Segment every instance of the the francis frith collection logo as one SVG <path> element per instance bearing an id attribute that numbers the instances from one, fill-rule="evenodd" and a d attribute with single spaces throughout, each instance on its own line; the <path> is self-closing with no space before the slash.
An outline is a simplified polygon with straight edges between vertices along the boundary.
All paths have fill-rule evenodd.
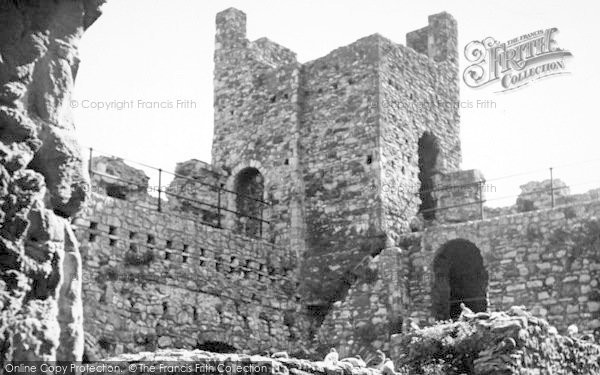
<path id="1" fill-rule="evenodd" d="M 565 59 L 572 56 L 570 51 L 559 48 L 554 38 L 558 31 L 557 27 L 543 30 L 539 30 L 521 36 L 502 43 L 491 37 L 486 38 L 480 41 L 472 41 L 465 47 L 464 54 L 470 64 L 463 73 L 463 79 L 469 87 L 476 88 L 492 84 L 500 84 L 500 91 L 512 90 L 521 87 L 541 78 L 569 73 L 566 69 Z"/>

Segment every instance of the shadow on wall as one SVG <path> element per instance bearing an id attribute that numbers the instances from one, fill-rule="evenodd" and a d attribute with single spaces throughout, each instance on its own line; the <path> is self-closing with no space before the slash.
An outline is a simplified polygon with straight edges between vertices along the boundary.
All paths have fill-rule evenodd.
<path id="1" fill-rule="evenodd" d="M 474 243 L 461 239 L 457 239 L 446 242 L 440 249 L 434 260 L 433 270 L 434 274 L 434 281 L 432 291 L 432 309 L 437 320 L 457 319 L 461 312 L 460 304 L 463 303 L 475 312 L 485 311 L 487 307 L 487 297 L 488 273 L 484 266 L 480 251 Z"/>
<path id="2" fill-rule="evenodd" d="M 429 132 L 425 132 L 418 142 L 418 154 L 419 176 L 420 185 L 419 196 L 422 202 L 418 210 L 422 212 L 423 218 L 428 221 L 435 219 L 435 212 L 436 204 L 432 192 L 434 185 L 432 177 L 437 171 L 438 158 L 440 149 L 437 138 Z"/>

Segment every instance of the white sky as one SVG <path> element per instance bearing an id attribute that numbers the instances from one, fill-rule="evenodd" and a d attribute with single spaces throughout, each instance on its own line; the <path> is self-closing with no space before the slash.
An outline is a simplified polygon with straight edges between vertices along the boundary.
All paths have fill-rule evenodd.
<path id="1" fill-rule="evenodd" d="M 264 36 L 295 51 L 301 63 L 320 57 L 334 49 L 376 32 L 405 45 L 405 33 L 427 25 L 427 16 L 446 10 L 458 20 L 461 73 L 465 66 L 462 50 L 468 42 L 492 36 L 502 42 L 539 29 L 557 27 L 560 31 L 556 38 L 559 47 L 570 50 L 575 56 L 565 62 L 571 74 L 543 79 L 519 90 L 503 93 L 495 93 L 499 86 L 473 90 L 462 83 L 461 96 L 462 101 L 494 100 L 497 109 L 462 109 L 461 114 L 461 133 L 464 169 L 477 168 L 489 179 L 535 170 L 539 172 L 491 182 L 497 191 L 488 193 L 488 199 L 517 194 L 519 184 L 548 177 L 547 167 L 573 163 L 577 164 L 555 169 L 555 176 L 564 180 L 577 192 L 600 186 L 600 158 L 597 90 L 600 85 L 600 52 L 596 42 L 599 1 L 516 1 L 488 2 L 457 0 L 403 1 L 365 0 L 361 1 L 267 0 L 111 0 L 104 8 L 104 14 L 85 34 L 80 47 L 81 62 L 73 97 L 79 104 L 74 113 L 80 141 L 86 147 L 92 147 L 130 159 L 170 170 L 174 169 L 175 163 L 193 158 L 209 161 L 213 126 L 213 56 L 216 13 L 233 5 L 247 14 L 248 38 L 253 40 Z M 137 100 L 166 101 L 189 100 L 195 102 L 196 109 L 145 109 L 137 107 Z M 82 108 L 84 101 L 134 101 L 134 109 L 106 110 Z M 512 199 L 490 201 L 490 205 L 514 203 Z M 594 160 L 583 165 L 576 162 Z"/>

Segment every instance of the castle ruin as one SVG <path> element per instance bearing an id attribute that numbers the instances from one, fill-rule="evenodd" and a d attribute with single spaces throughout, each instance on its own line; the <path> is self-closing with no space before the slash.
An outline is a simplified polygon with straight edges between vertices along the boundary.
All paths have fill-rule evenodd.
<path id="1" fill-rule="evenodd" d="M 402 332 L 411 321 L 422 325 L 458 317 L 460 302 L 477 311 L 506 309 L 514 305 L 524 305 L 562 330 L 574 322 L 586 333 L 600 328 L 599 260 L 600 232 L 600 201 L 570 202 L 493 216 L 485 214 L 481 172 L 460 170 L 459 110 L 459 81 L 456 21 L 447 12 L 430 16 L 427 26 L 407 34 L 405 47 L 375 33 L 307 63 L 299 63 L 292 51 L 265 38 L 250 42 L 246 36 L 246 14 L 232 7 L 216 15 L 214 90 L 214 133 L 211 165 L 194 159 L 179 164 L 170 186 L 158 197 L 148 194 L 148 178 L 117 159 L 100 157 L 90 160 L 91 178 L 97 190 L 74 222 L 82 253 L 86 356 L 98 356 L 171 347 L 209 350 L 259 352 L 272 348 L 292 352 L 336 346 L 344 354 L 390 349 L 391 335 Z M 423 108 L 410 103 L 439 103 Z"/>

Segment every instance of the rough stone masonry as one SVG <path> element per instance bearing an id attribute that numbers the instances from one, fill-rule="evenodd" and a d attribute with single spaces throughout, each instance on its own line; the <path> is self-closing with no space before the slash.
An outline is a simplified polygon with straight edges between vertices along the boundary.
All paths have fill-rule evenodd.
<path id="1" fill-rule="evenodd" d="M 76 140 L 68 103 L 79 63 L 77 45 L 83 33 L 99 16 L 102 0 L 65 1 L 0 1 L 0 315 L 0 362 L 36 360 L 80 360 L 83 353 L 83 318 L 81 294 L 81 260 L 76 239 L 69 220 L 85 205 L 88 179 Z"/>

